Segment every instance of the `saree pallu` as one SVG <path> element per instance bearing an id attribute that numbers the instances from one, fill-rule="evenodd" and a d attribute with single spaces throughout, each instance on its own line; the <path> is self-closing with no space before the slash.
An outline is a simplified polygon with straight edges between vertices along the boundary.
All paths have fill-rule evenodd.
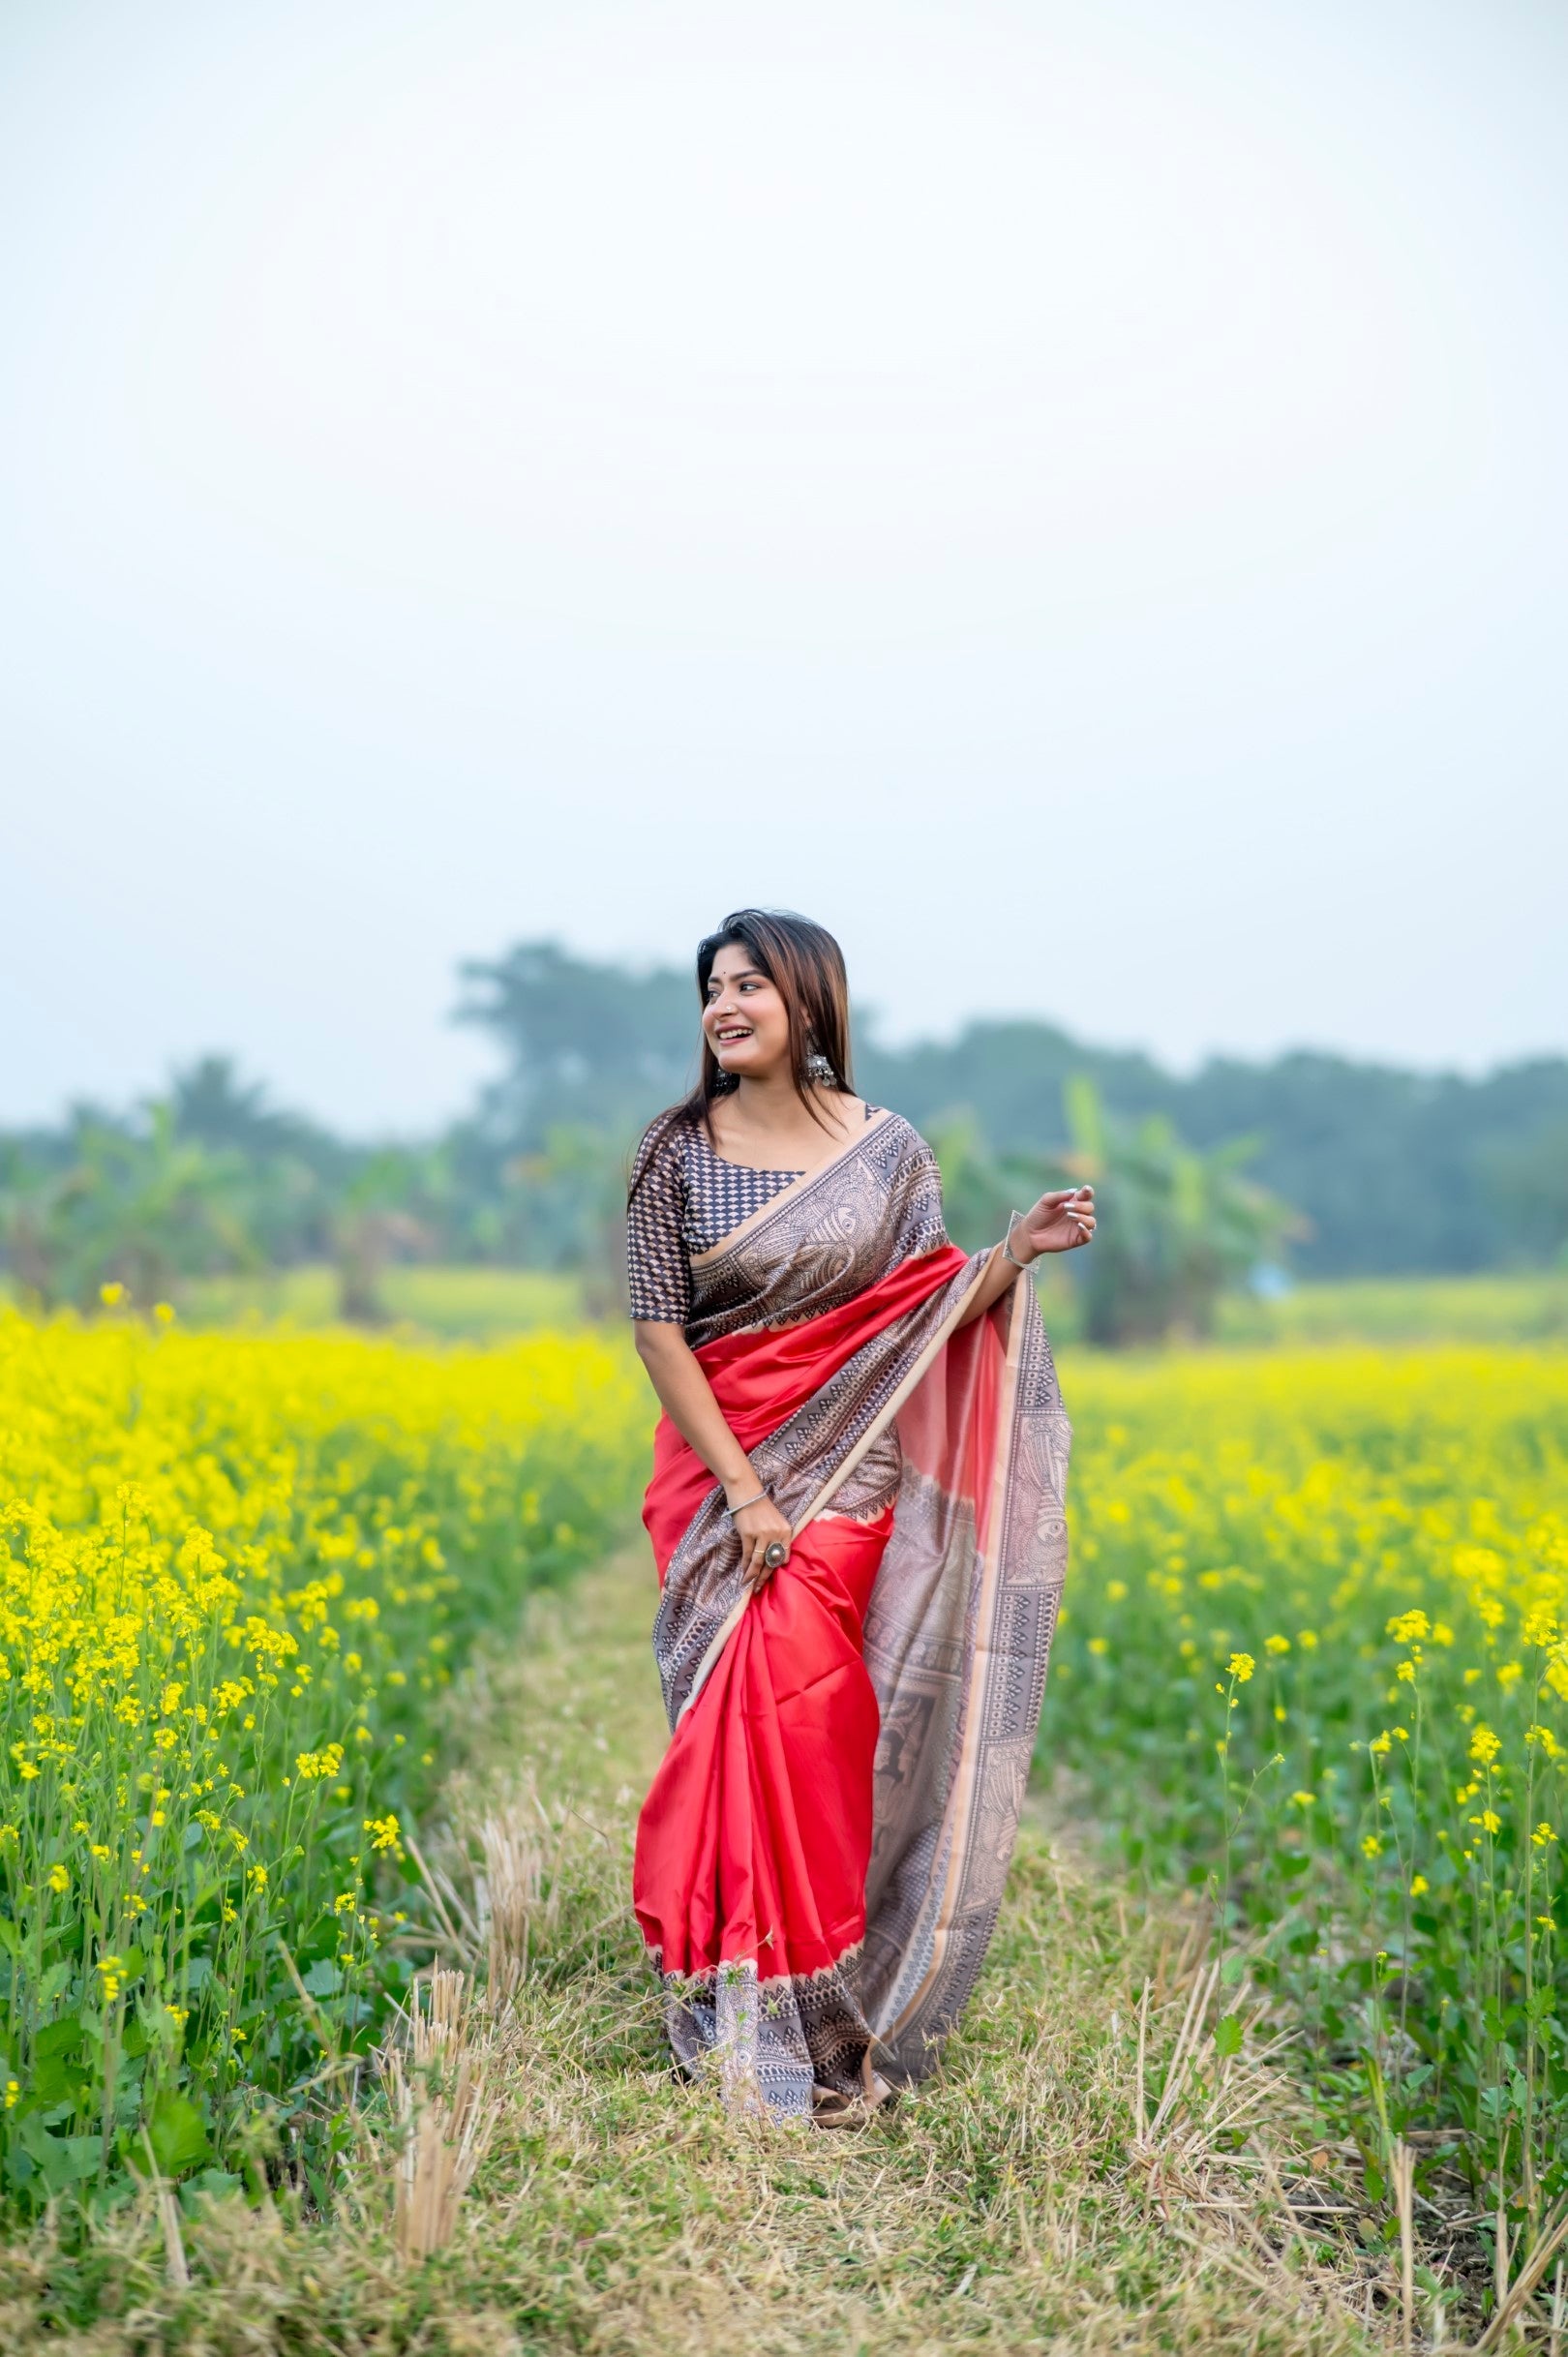
<path id="1" fill-rule="evenodd" d="M 816 2097 L 874 2100 L 927 2073 L 978 1976 L 996 1919 L 1035 1738 L 1065 1566 L 1068 1427 L 1033 1285 L 1022 1279 L 982 1316 L 958 1324 L 990 1254 L 967 1256 L 942 1236 L 939 1187 L 929 1150 L 897 1116 L 882 1115 L 830 1163 L 764 1207 L 693 1265 L 691 1341 L 726 1419 L 796 1531 L 789 1563 L 750 1598 L 721 1487 L 665 1419 L 644 1511 L 662 1583 L 653 1641 L 673 1737 L 639 1823 L 633 1899 L 648 1947 L 665 1980 L 672 2050 L 687 2070 L 716 2064 L 723 2081 L 782 2114 L 809 2112 Z"/>

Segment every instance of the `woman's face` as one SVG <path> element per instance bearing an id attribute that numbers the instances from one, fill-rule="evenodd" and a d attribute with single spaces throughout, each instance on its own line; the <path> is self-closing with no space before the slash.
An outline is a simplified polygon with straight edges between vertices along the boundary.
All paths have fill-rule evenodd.
<path id="1" fill-rule="evenodd" d="M 753 954 L 742 943 L 721 948 L 713 960 L 702 1020 L 706 1037 L 721 1069 L 739 1077 L 760 1078 L 770 1074 L 790 1061 L 789 1022 L 784 1000 L 772 982 L 756 967 Z"/>

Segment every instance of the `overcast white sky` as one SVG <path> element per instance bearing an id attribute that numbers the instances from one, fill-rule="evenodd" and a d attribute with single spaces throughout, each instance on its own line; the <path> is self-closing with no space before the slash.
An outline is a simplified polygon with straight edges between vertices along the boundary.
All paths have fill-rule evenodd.
<path id="1" fill-rule="evenodd" d="M 800 905 L 841 932 L 858 990 L 900 1036 L 1019 1010 L 1176 1059 L 1316 1043 L 1434 1065 L 1567 1047 L 1568 468 L 1568 13 L 1545 0 L 936 0 L 608 5 L 608 0 L 10 0 L 0 23 L 0 1120 L 47 1114 L 77 1092 L 122 1099 L 206 1046 L 232 1048 L 279 1093 L 354 1130 L 416 1128 L 465 1102 L 486 1056 L 448 1021 L 457 960 L 545 932 L 589 952 L 676 957 L 739 900 Z"/>

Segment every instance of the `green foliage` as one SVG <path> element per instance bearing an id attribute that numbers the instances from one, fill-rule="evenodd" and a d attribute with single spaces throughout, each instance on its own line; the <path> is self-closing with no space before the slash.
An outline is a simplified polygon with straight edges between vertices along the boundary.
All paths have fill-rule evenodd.
<path id="1" fill-rule="evenodd" d="M 574 1274 L 488 1266 L 395 1264 L 382 1271 L 380 1295 L 392 1323 L 441 1340 L 496 1341 L 547 1329 L 558 1331 L 581 1325 L 585 1313 L 583 1282 Z M 337 1271 L 319 1263 L 194 1282 L 184 1289 L 181 1323 L 207 1328 L 280 1323 L 296 1330 L 319 1329 L 336 1323 L 340 1296 Z"/>
<path id="2" fill-rule="evenodd" d="M 86 1117 L 75 1126 L 75 1159 L 62 1168 L 41 1168 L 11 1148 L 0 1184 L 0 1229 L 16 1274 L 45 1308 L 62 1302 L 90 1303 L 105 1283 L 121 1283 L 145 1304 L 166 1298 L 181 1278 L 226 1264 L 244 1264 L 256 1256 L 246 1220 L 249 1167 L 233 1151 L 217 1153 L 178 1133 L 171 1106 L 154 1104 L 144 1127 L 135 1130 Z"/>
<path id="3" fill-rule="evenodd" d="M 499 2024 L 490 2083 L 496 2136 L 448 2250 L 418 2267 L 394 2263 L 384 2126 L 369 2073 L 359 2087 L 360 2148 L 342 2201 L 325 2211 L 286 2183 L 248 2212 L 203 2168 L 179 2188 L 191 2284 L 174 2283 L 151 2202 L 69 2237 L 43 2227 L 0 2255 L 0 2306 L 15 2357 L 142 2357 L 198 2350 L 213 2357 L 498 2357 L 516 2350 L 697 2357 L 742 2348 L 783 2357 L 990 2357 L 1034 2349 L 1204 2351 L 1204 2357 L 1350 2357 L 1368 2346 L 1358 2327 L 1366 2257 L 1313 2235 L 1311 2272 L 1295 2263 L 1301 2228 L 1269 2187 L 1306 2174 L 1311 2149 L 1277 2078 L 1247 2055 L 1194 2072 L 1176 2123 L 1185 2163 L 1206 2098 L 1262 2095 L 1270 2175 L 1259 2185 L 1257 2138 L 1233 2176 L 1212 2141 L 1203 2150 L 1204 2202 L 1150 2201 L 1150 2159 L 1133 2119 L 1140 1990 L 1179 1950 L 1183 1929 L 1025 1827 L 982 1977 L 937 2074 L 856 2135 L 772 2131 L 670 2073 L 658 2002 L 627 1898 L 636 1808 L 668 1737 L 648 1646 L 650 1573 L 642 1548 L 529 1610 L 525 1644 L 493 1643 L 462 1725 L 474 1747 L 446 1799 L 460 1828 L 527 1792 L 528 1819 L 547 1825 L 546 1907 L 531 1926 L 530 1964 Z M 1179 1981 L 1151 2011 L 1144 2059 L 1150 2091 L 1163 2087 L 1190 1991 Z M 437 1860 L 472 1896 L 473 1845 L 455 1837 Z"/>
<path id="4" fill-rule="evenodd" d="M 633 1140 L 653 1113 L 685 1092 L 695 1067 L 698 1007 L 690 974 L 581 959 L 550 942 L 523 942 L 498 960 L 467 964 L 459 1018 L 490 1036 L 502 1066 L 471 1114 L 432 1144 L 412 1149 L 346 1144 L 305 1119 L 277 1109 L 221 1055 L 175 1073 L 166 1101 L 124 1117 L 83 1108 L 60 1130 L 0 1137 L 0 1257 L 22 1297 L 90 1307 L 103 1282 L 126 1282 L 140 1301 L 225 1272 L 334 1261 L 343 1314 L 370 1324 L 388 1314 L 387 1273 L 418 1258 L 584 1271 L 595 1310 L 618 1307 L 620 1206 Z M 981 1207 L 1027 1194 L 1030 1173 L 1067 1169 L 1083 1150 L 1066 1107 L 1093 1101 L 1118 1154 L 1096 1257 L 1115 1305 L 1095 1310 L 1095 1330 L 1206 1329 L 1216 1284 L 1204 1254 L 1218 1254 L 1222 1283 L 1243 1267 L 1268 1195 L 1301 1211 L 1289 1256 L 1303 1275 L 1467 1271 L 1568 1263 L 1568 1060 L 1544 1058 L 1478 1079 L 1404 1073 L 1305 1052 L 1258 1066 L 1221 1058 L 1180 1079 L 1140 1054 L 1094 1048 L 1040 1021 L 973 1021 L 949 1043 L 886 1048 L 862 1019 L 856 1071 L 862 1093 L 943 1137 L 955 1194 L 954 1234 L 977 1243 L 999 1231 Z"/>
<path id="5" fill-rule="evenodd" d="M 1064 1383 L 1076 1431 L 1071 1494 L 1073 1576 L 1051 1673 L 1040 1748 L 1042 1767 L 1070 1766 L 1099 1822 L 1118 1832 L 1129 1866 L 1160 1885 L 1186 1880 L 1210 1893 L 1225 1947 L 1302 2031 L 1300 2062 L 1335 2135 L 1349 2135 L 1381 2165 L 1396 2135 L 1461 2171 L 1483 2208 L 1505 2196 L 1512 2228 L 1534 2228 L 1568 2187 L 1568 1891 L 1561 1856 L 1568 1743 L 1568 1368 L 1557 1354 L 1470 1350 L 1395 1359 L 1361 1353 L 1070 1364 Z"/>
<path id="6" fill-rule="evenodd" d="M 1247 1139 L 1201 1154 L 1184 1146 L 1162 1115 L 1126 1126 L 1107 1115 L 1095 1084 L 1081 1073 L 1065 1085 L 1070 1150 L 1058 1157 L 990 1153 L 973 1118 L 960 1116 L 933 1125 L 932 1141 L 941 1166 L 950 1232 L 973 1250 L 1005 1234 L 1010 1210 L 1024 1208 L 1048 1188 L 1088 1181 L 1096 1187 L 1100 1225 L 1093 1248 L 1065 1262 L 1075 1295 L 1074 1329 L 1096 1344 L 1118 1346 L 1161 1341 L 1174 1331 L 1203 1337 L 1213 1330 L 1221 1290 L 1279 1253 L 1292 1216 L 1242 1174 L 1255 1145 Z"/>
<path id="7" fill-rule="evenodd" d="M 386 1323 L 390 1314 L 382 1293 L 382 1277 L 388 1259 L 398 1251 L 412 1254 L 431 1247 L 435 1227 L 419 1217 L 419 1208 L 438 1206 L 447 1186 L 447 1165 L 440 1154 L 423 1155 L 387 1147 L 369 1156 L 341 1190 L 332 1213 L 331 1231 L 339 1282 L 339 1314 L 346 1322 L 371 1325 Z"/>
<path id="8" fill-rule="evenodd" d="M 1256 1152 L 1255 1141 L 1243 1139 L 1203 1152 L 1183 1145 L 1165 1115 L 1152 1114 L 1132 1126 L 1109 1118 L 1093 1082 L 1081 1075 L 1069 1083 L 1067 1110 L 1071 1151 L 1063 1161 L 1073 1179 L 1094 1183 L 1100 1223 L 1094 1247 L 1081 1256 L 1085 1335 L 1091 1342 L 1117 1346 L 1162 1340 L 1174 1331 L 1201 1338 L 1212 1333 L 1221 1291 L 1277 1254 L 1295 1224 L 1290 1213 L 1244 1175 L 1244 1165 Z"/>
<path id="9" fill-rule="evenodd" d="M 543 1146 L 553 1126 L 618 1137 L 634 1132 L 689 1086 L 696 1062 L 698 1016 L 695 976 L 661 968 L 641 971 L 577 958 L 553 942 L 520 943 L 498 962 L 467 962 L 460 971 L 467 988 L 456 1019 L 489 1031 L 506 1061 L 503 1075 L 483 1097 L 476 1128 L 514 1150 Z"/>
<path id="10" fill-rule="evenodd" d="M 648 1405 L 632 1355 L 589 1337 L 542 1339 L 507 1351 L 432 1353 L 335 1337 L 285 1340 L 150 1334 L 124 1318 L 90 1328 L 0 1315 L 0 2202 L 36 2211 L 81 2185 L 101 2210 L 132 2192 L 131 2173 L 242 2170 L 267 2122 L 284 2125 L 317 2201 L 330 2200 L 346 2075 L 361 2068 L 433 1942 L 403 1833 L 433 1793 L 453 1677 L 480 1631 L 506 1628 L 529 1586 L 576 1568 L 628 1517 L 646 1457 Z"/>
<path id="11" fill-rule="evenodd" d="M 1407 1345 L 1462 1342 L 1505 1344 L 1561 1342 L 1568 1338 L 1568 1268 L 1527 1275 L 1373 1279 L 1307 1283 L 1273 1295 L 1232 1292 L 1221 1302 L 1217 1338 L 1234 1344 L 1312 1345 L 1356 1343 Z"/>

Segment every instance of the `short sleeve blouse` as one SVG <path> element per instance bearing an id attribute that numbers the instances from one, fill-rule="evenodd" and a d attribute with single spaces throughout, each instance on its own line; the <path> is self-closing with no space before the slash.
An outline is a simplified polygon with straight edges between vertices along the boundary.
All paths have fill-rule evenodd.
<path id="1" fill-rule="evenodd" d="M 731 1163 L 716 1154 L 703 1130 L 669 1122 L 654 1125 L 643 1139 L 634 1163 L 627 1229 L 627 1250 L 630 1314 L 639 1321 L 687 1323 L 692 1301 L 691 1258 L 715 1247 L 742 1222 L 804 1173 L 799 1170 L 766 1170 Z"/>

